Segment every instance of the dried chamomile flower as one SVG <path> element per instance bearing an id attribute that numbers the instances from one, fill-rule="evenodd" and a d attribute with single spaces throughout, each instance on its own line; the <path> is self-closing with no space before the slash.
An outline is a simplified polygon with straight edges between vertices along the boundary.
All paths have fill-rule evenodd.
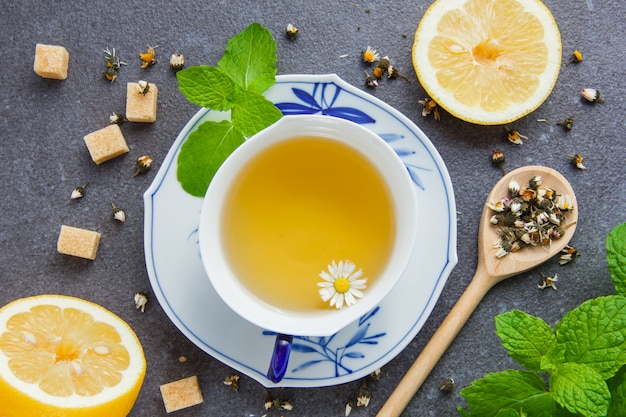
<path id="1" fill-rule="evenodd" d="M 122 223 L 126 222 L 126 215 L 124 210 L 118 207 L 113 203 L 111 203 L 112 207 L 112 218 Z"/>
<path id="2" fill-rule="evenodd" d="M 70 199 L 72 200 L 81 198 L 84 196 L 85 192 L 85 188 L 87 187 L 88 183 L 83 184 L 85 185 L 74 187 L 71 193 Z"/>
<path id="3" fill-rule="evenodd" d="M 288 40 L 294 40 L 297 36 L 299 31 L 298 30 L 297 28 L 290 23 L 286 26 L 285 34 Z"/>
<path id="4" fill-rule="evenodd" d="M 540 272 L 541 278 L 542 276 L 540 284 L 538 284 L 538 288 L 540 289 L 544 289 L 550 287 L 554 290 L 556 291 L 557 290 L 555 282 L 559 281 L 558 280 L 558 276 L 556 273 L 553 277 L 547 276 Z"/>
<path id="5" fill-rule="evenodd" d="M 568 65 L 572 63 L 578 63 L 582 62 L 583 58 L 583 56 L 581 52 L 577 50 L 574 50 L 573 54 L 572 52 L 572 55 L 566 65 Z"/>
<path id="6" fill-rule="evenodd" d="M 378 87 L 378 82 L 375 76 L 369 75 L 366 70 L 365 75 L 366 75 L 366 79 L 365 82 L 367 86 L 371 88 L 375 88 Z"/>
<path id="7" fill-rule="evenodd" d="M 137 83 L 137 91 L 141 94 L 146 95 L 148 92 L 150 87 L 149 86 L 149 82 L 144 80 L 139 80 Z"/>
<path id="8" fill-rule="evenodd" d="M 504 166 L 506 159 L 504 153 L 500 150 L 494 150 L 491 155 L 491 159 L 494 164 L 499 167 L 503 175 L 506 175 L 506 172 Z"/>
<path id="9" fill-rule="evenodd" d="M 274 407 L 277 409 L 282 410 L 286 410 L 290 411 L 293 410 L 293 405 L 292 405 L 290 400 L 285 400 L 275 399 L 273 402 Z"/>
<path id="10" fill-rule="evenodd" d="M 149 46 L 148 45 L 148 50 L 145 52 L 140 52 L 139 55 L 140 59 L 142 62 L 141 68 L 145 69 L 152 65 L 156 64 L 157 60 L 155 58 L 156 53 L 155 50 L 158 46 L 158 45 L 153 47 Z"/>
<path id="11" fill-rule="evenodd" d="M 366 407 L 368 406 L 371 399 L 371 393 L 366 380 L 363 380 L 360 387 L 359 388 L 357 394 L 357 399 L 356 406 L 359 407 L 363 406 Z"/>
<path id="12" fill-rule="evenodd" d="M 106 68 L 104 72 L 103 70 L 103 74 L 106 79 L 112 83 L 116 80 L 117 76 L 117 71 L 112 68 Z"/>
<path id="13" fill-rule="evenodd" d="M 134 296 L 134 300 L 136 309 L 140 309 L 143 314 L 145 310 L 145 307 L 149 301 L 146 293 L 142 292 L 137 292 Z"/>
<path id="14" fill-rule="evenodd" d="M 184 67 L 185 61 L 184 55 L 179 53 L 175 53 L 171 55 L 170 60 L 170 67 L 175 71 L 181 70 Z"/>
<path id="15" fill-rule="evenodd" d="M 592 88 L 584 88 L 581 92 L 583 98 L 588 101 L 593 103 L 597 102 L 604 103 L 604 101 L 600 94 L 600 91 Z"/>
<path id="16" fill-rule="evenodd" d="M 537 190 L 542 183 L 542 177 L 537 175 L 530 178 L 528 184 L 530 189 Z"/>
<path id="17" fill-rule="evenodd" d="M 240 376 L 235 374 L 230 376 L 225 377 L 224 382 L 223 380 L 224 385 L 231 387 L 234 391 L 238 391 L 239 383 Z"/>
<path id="18" fill-rule="evenodd" d="M 147 155 L 146 155 L 139 157 L 136 161 L 135 165 L 136 169 L 134 174 L 133 177 L 134 177 L 141 173 L 145 173 L 145 172 L 149 171 L 152 165 L 153 161 L 151 157 Z"/>
<path id="19" fill-rule="evenodd" d="M 111 68 L 114 70 L 118 70 L 121 66 L 122 65 L 126 65 L 126 63 L 121 61 L 119 57 L 116 54 L 115 48 L 114 47 L 111 51 L 108 47 L 102 51 L 105 53 L 106 65 L 107 68 Z"/>
<path id="20" fill-rule="evenodd" d="M 119 57 L 117 56 L 114 47 L 111 51 L 108 47 L 102 51 L 105 53 L 106 67 L 103 73 L 104 77 L 112 83 L 117 79 L 117 73 L 121 65 L 126 65 L 126 63 L 121 61 Z"/>
<path id="21" fill-rule="evenodd" d="M 453 391 L 455 384 L 455 380 L 451 377 L 447 377 L 442 383 L 439 388 L 440 391 L 447 393 L 449 393 Z"/>
<path id="22" fill-rule="evenodd" d="M 509 196 L 513 198 L 518 196 L 521 188 L 520 184 L 514 179 L 509 182 L 508 189 L 507 187 Z"/>
<path id="23" fill-rule="evenodd" d="M 577 153 L 573 155 L 568 155 L 575 167 L 581 170 L 586 170 L 586 168 L 583 164 L 583 156 Z"/>
<path id="24" fill-rule="evenodd" d="M 380 56 L 378 52 L 370 46 L 368 46 L 365 51 L 361 51 L 361 57 L 363 61 L 364 62 L 369 63 L 371 64 L 380 59 Z"/>
<path id="25" fill-rule="evenodd" d="M 377 68 L 380 68 L 383 72 L 388 70 L 388 69 L 390 65 L 390 60 L 388 56 L 381 57 L 377 65 Z"/>
<path id="26" fill-rule="evenodd" d="M 432 98 L 427 97 L 422 100 L 418 100 L 417 102 L 423 106 L 422 112 L 422 116 L 425 117 L 432 113 L 434 118 L 438 121 L 441 119 L 438 106 L 436 102 Z"/>
<path id="27" fill-rule="evenodd" d="M 373 76 L 378 79 L 380 79 L 382 78 L 384 74 L 384 70 L 378 66 L 373 69 Z"/>
<path id="28" fill-rule="evenodd" d="M 113 112 L 111 116 L 109 116 L 110 123 L 120 125 L 127 121 L 127 120 L 123 114 L 115 112 Z"/>
<path id="29" fill-rule="evenodd" d="M 520 250 L 527 246 L 549 246 L 553 240 L 560 238 L 573 223 L 567 224 L 566 216 L 572 209 L 572 198 L 568 195 L 558 194 L 556 190 L 542 187 L 542 181 L 540 176 L 533 176 L 528 182 L 528 186 L 521 186 L 516 180 L 510 181 L 506 195 L 498 201 L 489 201 L 486 206 L 494 212 L 490 219 L 491 223 L 499 227 L 497 240 L 494 245 L 497 250 L 496 257 L 501 258 L 512 252 Z"/>
<path id="30" fill-rule="evenodd" d="M 345 405 L 345 409 L 344 416 L 347 417 L 350 415 L 353 407 L 353 403 L 354 402 L 350 401 Z"/>
<path id="31" fill-rule="evenodd" d="M 528 139 L 528 137 L 521 134 L 519 131 L 515 130 L 509 130 L 507 134 L 507 138 L 510 142 L 514 144 L 519 145 L 523 144 L 522 138 L 523 139 Z"/>
<path id="32" fill-rule="evenodd" d="M 561 253 L 559 260 L 559 265 L 564 265 L 574 260 L 575 260 L 576 257 L 580 256 L 580 254 L 577 249 L 571 246 L 567 245 L 560 251 Z"/>
<path id="33" fill-rule="evenodd" d="M 398 71 L 396 67 L 390 64 L 387 70 L 387 75 L 389 79 L 394 79 L 399 77 L 404 79 L 408 82 L 411 83 L 411 82 L 410 78 Z"/>
<path id="34" fill-rule="evenodd" d="M 376 381 L 380 380 L 382 373 L 382 372 L 381 368 L 377 368 L 377 369 L 370 373 L 369 377 L 373 380 Z"/>
<path id="35" fill-rule="evenodd" d="M 557 122 L 557 125 L 559 125 L 563 127 L 564 129 L 568 130 L 572 130 L 574 123 L 574 118 L 570 116 L 571 117 L 568 117 L 562 121 L 561 122 Z"/>

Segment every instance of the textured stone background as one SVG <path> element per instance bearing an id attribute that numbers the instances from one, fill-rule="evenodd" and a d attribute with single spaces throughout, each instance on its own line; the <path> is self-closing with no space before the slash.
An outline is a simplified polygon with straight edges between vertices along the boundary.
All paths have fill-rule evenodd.
<path id="1" fill-rule="evenodd" d="M 264 388 L 243 376 L 237 394 L 221 383 L 233 371 L 194 346 L 170 321 L 154 298 L 143 315 L 135 310 L 131 297 L 137 291 L 150 289 L 143 253 L 143 195 L 180 130 L 198 109 L 178 92 L 176 79 L 166 62 L 173 51 L 185 53 L 187 65 L 216 64 L 228 39 L 256 20 L 273 32 L 278 46 L 278 73 L 335 73 L 351 84 L 364 88 L 364 68 L 358 52 L 372 44 L 415 81 L 410 85 L 401 80 L 383 82 L 371 93 L 410 117 L 430 138 L 445 161 L 454 185 L 458 215 L 458 266 L 454 269 L 438 303 L 424 328 L 399 356 L 383 368 L 383 378 L 373 386 L 370 406 L 353 410 L 353 416 L 373 416 L 473 277 L 476 261 L 478 220 L 486 195 L 501 173 L 489 162 L 492 149 L 503 149 L 509 169 L 530 164 L 546 165 L 562 172 L 575 188 L 579 205 L 579 223 L 572 243 L 583 255 L 576 263 L 560 268 L 555 258 L 540 268 L 497 285 L 486 297 L 406 410 L 405 416 L 451 416 L 463 401 L 457 391 L 485 373 L 515 367 L 494 333 L 494 316 L 516 307 L 554 324 L 563 314 L 586 299 L 613 292 L 605 259 L 605 237 L 612 227 L 625 220 L 625 66 L 626 4 L 621 0 L 546 0 L 561 30 L 564 60 L 577 48 L 585 54 L 583 63 L 563 67 L 553 93 L 538 110 L 512 125 L 529 138 L 521 147 L 507 143 L 503 126 L 486 127 L 467 124 L 443 112 L 441 122 L 422 117 L 418 100 L 426 96 L 412 71 L 411 52 L 414 31 L 430 2 L 405 0 L 368 2 L 319 0 L 178 2 L 155 0 L 148 2 L 111 0 L 107 2 L 2 0 L 0 10 L 0 92 L 0 214 L 0 306 L 23 296 L 54 292 L 82 297 L 104 305 L 129 322 L 142 341 L 148 361 L 147 377 L 131 417 L 166 416 L 158 386 L 189 375 L 198 375 L 205 399 L 204 404 L 176 413 L 180 416 L 263 416 Z M 125 82 L 146 78 L 159 86 L 158 122 L 151 124 L 127 124 L 122 127 L 131 149 L 127 155 L 97 166 L 90 160 L 82 136 L 107 125 L 110 113 L 125 109 Z M 267 415 L 342 416 L 345 402 L 355 394 L 359 381 L 334 387 L 284 390 L 273 394 L 293 401 L 294 411 L 270 411 Z M 55 249 L 60 224 L 76 224 L 100 231 L 104 236 L 95 262 L 60 256 Z M 64 81 L 43 80 L 32 71 L 35 43 L 63 45 L 70 51 L 69 78 Z M 127 63 L 113 86 L 102 78 L 103 47 L 114 47 Z M 135 158 L 145 154 L 153 156 L 156 166 L 148 174 L 130 179 Z M 158 64 L 143 72 L 136 57 L 148 45 L 158 45 Z M 560 274 L 558 291 L 538 291 L 539 271 Z M 584 87 L 599 88 L 607 103 L 592 106 L 582 101 L 579 91 Z M 69 201 L 69 191 L 88 177 L 88 197 L 76 205 Z M 129 219 L 124 226 L 110 220 L 110 200 L 125 208 Z M 586 172 L 575 169 L 565 155 L 578 152 L 585 157 Z M 454 393 L 440 394 L 439 384 L 449 375 L 458 382 Z M 290 42 L 281 34 L 289 22 L 301 29 L 297 41 Z M 569 133 L 554 123 L 574 115 L 575 127 Z M 189 359 L 183 365 L 176 359 L 182 354 Z M 551 124 L 536 122 L 545 117 Z"/>

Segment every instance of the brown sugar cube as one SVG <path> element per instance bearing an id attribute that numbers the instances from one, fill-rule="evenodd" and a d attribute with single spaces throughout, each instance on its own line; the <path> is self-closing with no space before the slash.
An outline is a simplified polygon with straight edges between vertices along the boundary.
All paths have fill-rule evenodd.
<path id="1" fill-rule="evenodd" d="M 147 122 L 151 123 L 156 121 L 158 88 L 155 84 L 149 83 L 145 94 L 139 91 L 141 88 L 140 83 L 128 82 L 127 87 L 126 114 L 126 120 L 133 122 Z"/>
<path id="2" fill-rule="evenodd" d="M 96 164 L 100 164 L 108 160 L 128 152 L 130 151 L 120 128 L 117 124 L 113 124 L 107 127 L 91 133 L 84 137 L 85 142 L 88 148 L 90 154 L 93 160 Z"/>
<path id="3" fill-rule="evenodd" d="M 51 45 L 37 44 L 36 48 L 34 64 L 34 72 L 44 78 L 63 80 L 67 79 L 69 60 L 69 53 L 64 47 Z"/>
<path id="4" fill-rule="evenodd" d="M 166 410 L 168 413 L 196 405 L 203 402 L 203 397 L 198 382 L 197 375 L 182 379 L 159 386 Z"/>
<path id="5" fill-rule="evenodd" d="M 57 244 L 57 249 L 60 253 L 73 256 L 94 260 L 97 252 L 101 236 L 98 232 L 78 228 L 65 225 L 62 225 Z"/>

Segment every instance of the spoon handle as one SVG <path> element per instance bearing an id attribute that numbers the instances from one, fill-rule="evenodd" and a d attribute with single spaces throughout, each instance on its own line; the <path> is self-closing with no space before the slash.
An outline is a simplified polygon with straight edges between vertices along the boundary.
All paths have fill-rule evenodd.
<path id="1" fill-rule="evenodd" d="M 376 417 L 396 417 L 400 415 L 459 332 L 484 296 L 494 284 L 493 279 L 484 273 L 484 269 L 480 266 L 467 288 L 451 310 L 446 318 L 434 334 L 385 403 Z"/>

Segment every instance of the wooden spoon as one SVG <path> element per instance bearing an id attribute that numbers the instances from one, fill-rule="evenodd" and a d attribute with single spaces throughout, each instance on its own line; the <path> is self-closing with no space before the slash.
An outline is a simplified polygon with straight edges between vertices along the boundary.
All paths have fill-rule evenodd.
<path id="1" fill-rule="evenodd" d="M 396 417 L 400 415 L 463 326 L 484 296 L 493 286 L 504 279 L 528 270 L 546 261 L 558 253 L 567 245 L 575 231 L 578 209 L 573 189 L 566 179 L 558 172 L 550 168 L 539 166 L 525 166 L 510 172 L 499 180 L 487 198 L 487 203 L 496 202 L 507 196 L 509 182 L 514 179 L 522 186 L 527 185 L 530 177 L 541 176 L 541 188 L 552 188 L 559 194 L 570 196 L 573 209 L 567 216 L 567 230 L 561 238 L 553 240 L 549 247 L 526 247 L 517 252 L 510 253 L 501 258 L 497 258 L 494 244 L 498 239 L 498 228 L 489 222 L 494 212 L 485 205 L 480 221 L 478 237 L 478 262 L 475 275 L 465 291 L 405 375 L 377 415 L 377 417 Z"/>

